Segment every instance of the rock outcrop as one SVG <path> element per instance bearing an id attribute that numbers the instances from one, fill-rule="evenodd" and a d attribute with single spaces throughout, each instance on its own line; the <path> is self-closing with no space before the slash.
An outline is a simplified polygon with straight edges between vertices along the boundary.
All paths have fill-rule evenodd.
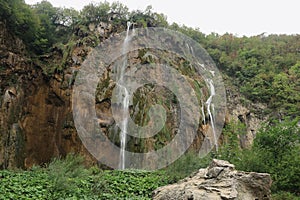
<path id="1" fill-rule="evenodd" d="M 84 147 L 81 142 L 74 127 L 71 109 L 71 98 L 72 88 L 68 86 L 68 76 L 72 75 L 72 68 L 67 68 L 64 72 L 47 75 L 39 64 L 34 62 L 26 52 L 26 48 L 22 41 L 8 31 L 4 22 L 0 22 L 0 169 L 13 168 L 28 168 L 34 165 L 48 163 L 54 156 L 63 156 L 71 152 L 75 152 L 85 156 L 87 161 L 95 162 Z M 48 67 L 52 66 L 61 59 L 51 58 L 52 60 Z"/>
<path id="2" fill-rule="evenodd" d="M 268 117 L 264 111 L 266 110 L 267 106 L 261 103 L 254 103 L 246 99 L 243 95 L 239 93 L 238 89 L 234 86 L 227 82 L 225 83 L 226 87 L 227 85 L 226 90 L 227 106 L 226 123 L 229 123 L 231 121 L 240 123 L 244 125 L 246 129 L 246 133 L 239 135 L 240 144 L 241 148 L 249 148 L 252 144 L 257 132 L 259 129 L 261 124 L 266 121 Z"/>
<path id="3" fill-rule="evenodd" d="M 210 166 L 204 169 L 200 169 L 197 173 L 190 177 L 184 179 L 175 184 L 161 187 L 157 189 L 153 192 L 153 199 L 156 200 L 265 200 L 270 199 L 270 192 L 271 180 L 270 175 L 265 173 L 245 172 L 235 170 L 235 166 L 226 161 L 214 159 L 210 165 Z"/>

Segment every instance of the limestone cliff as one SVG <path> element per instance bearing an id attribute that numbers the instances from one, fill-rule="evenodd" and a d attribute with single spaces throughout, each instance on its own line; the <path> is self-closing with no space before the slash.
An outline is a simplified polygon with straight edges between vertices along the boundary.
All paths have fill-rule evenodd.
<path id="1" fill-rule="evenodd" d="M 82 144 L 78 136 L 74 125 L 72 111 L 72 89 L 76 75 L 81 65 L 91 50 L 104 40 L 125 30 L 126 25 L 120 25 L 116 26 L 109 22 L 107 23 L 102 22 L 98 24 L 81 25 L 76 28 L 69 42 L 63 46 L 55 46 L 49 54 L 32 59 L 27 53 L 22 41 L 7 32 L 4 23 L 0 23 L 0 131 L 0 168 L 12 168 L 17 167 L 28 168 L 35 164 L 43 164 L 48 162 L 55 156 L 63 156 L 71 152 L 75 152 L 85 156 L 88 163 L 95 163 L 96 161 L 88 152 Z M 159 149 L 172 139 L 176 133 L 176 121 L 178 117 L 176 113 L 176 101 L 170 92 L 163 88 L 159 87 L 148 86 L 140 89 L 134 98 L 134 106 L 131 110 L 131 116 L 137 124 L 143 125 L 149 122 L 147 116 L 149 104 L 162 103 L 167 112 L 168 122 L 160 134 L 148 140 L 142 140 L 134 138 L 129 138 L 127 149 L 137 152 L 144 152 Z M 119 140 L 111 110 L 111 93 L 116 83 L 111 81 L 112 66 L 108 66 L 104 76 L 100 80 L 96 97 L 96 108 L 100 125 L 109 138 L 118 146 Z M 240 99 L 234 96 L 238 93 L 228 91 L 228 120 L 232 118 L 238 119 L 247 125 L 248 135 L 243 140 L 244 146 L 249 146 L 257 129 L 260 119 L 255 112 L 250 112 L 247 107 L 240 104 Z M 152 62 L 157 63 L 164 63 L 165 61 L 154 56 L 149 49 L 131 52 L 129 64 L 140 64 Z M 191 148 L 199 149 L 205 136 L 211 128 L 207 123 L 199 125 L 198 134 Z M 184 69 L 185 61 L 178 57 L 167 63 L 189 76 L 189 72 Z M 200 83 L 204 80 L 192 74 L 193 79 Z"/>
<path id="2" fill-rule="evenodd" d="M 40 65 L 30 59 L 26 52 L 22 41 L 7 32 L 4 23 L 0 23 L 1 29 L 0 36 L 1 40 L 0 53 L 1 72 L 0 87 L 1 96 L 0 125 L 0 167 L 4 168 L 23 167 L 27 168 L 35 164 L 42 164 L 50 161 L 54 156 L 65 155 L 70 152 L 78 152 L 88 155 L 76 134 L 73 124 L 70 103 L 70 98 L 71 88 L 65 87 L 62 77 L 68 75 L 69 70 L 66 70 L 65 75 L 57 74 L 50 76 L 45 75 Z"/>
<path id="3" fill-rule="evenodd" d="M 245 98 L 244 96 L 239 93 L 238 89 L 228 82 L 224 84 L 228 87 L 226 87 L 227 109 L 226 119 L 226 123 L 229 123 L 231 121 L 238 122 L 244 125 L 246 129 L 246 133 L 241 133 L 239 136 L 240 144 L 241 148 L 249 148 L 253 142 L 257 132 L 262 124 L 262 123 L 266 121 L 268 117 L 263 111 L 266 110 L 267 106 L 261 103 L 253 103 Z"/>

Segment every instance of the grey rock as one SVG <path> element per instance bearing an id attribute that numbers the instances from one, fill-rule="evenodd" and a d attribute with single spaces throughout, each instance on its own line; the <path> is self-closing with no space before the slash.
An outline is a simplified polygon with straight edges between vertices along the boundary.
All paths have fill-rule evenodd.
<path id="1" fill-rule="evenodd" d="M 201 169 L 193 176 L 185 179 L 175 184 L 164 186 L 157 189 L 153 192 L 153 199 L 156 200 L 266 200 L 270 199 L 271 194 L 270 189 L 272 181 L 269 174 L 264 173 L 244 172 L 235 170 L 235 166 L 226 161 L 214 159 L 210 165 L 210 166 L 205 169 Z"/>

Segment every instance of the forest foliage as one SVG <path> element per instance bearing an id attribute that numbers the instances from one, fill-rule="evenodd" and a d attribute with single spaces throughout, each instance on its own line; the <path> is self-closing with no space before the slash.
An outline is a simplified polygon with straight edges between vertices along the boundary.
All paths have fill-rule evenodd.
<path id="1" fill-rule="evenodd" d="M 248 171 L 252 171 L 271 174 L 273 182 L 272 185 L 272 191 L 276 193 L 284 191 L 300 195 L 300 158 L 299 154 L 300 150 L 300 128 L 298 125 L 299 117 L 293 120 L 287 119 L 281 122 L 277 121 L 270 122 L 263 125 L 255 137 L 253 145 L 250 149 L 241 149 L 238 144 L 239 140 L 238 139 L 240 132 L 236 132 L 236 128 L 241 126 L 235 123 L 231 123 L 225 128 L 224 137 L 228 139 L 222 147 L 220 152 L 218 152 L 216 157 L 227 160 L 236 165 L 239 170 Z"/>

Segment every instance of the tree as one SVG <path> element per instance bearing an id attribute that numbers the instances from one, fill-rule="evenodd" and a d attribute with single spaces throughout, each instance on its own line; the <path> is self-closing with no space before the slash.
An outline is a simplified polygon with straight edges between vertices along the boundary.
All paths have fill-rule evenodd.
<path id="1" fill-rule="evenodd" d="M 35 45 L 38 50 L 38 54 L 42 54 L 49 51 L 51 47 L 56 41 L 56 35 L 55 37 L 56 28 L 53 22 L 57 19 L 56 18 L 57 9 L 52 6 L 52 4 L 47 1 L 42 1 L 39 3 L 35 4 L 32 8 L 35 14 L 35 15 L 39 17 L 40 26 L 38 31 L 37 32 L 37 38 L 35 42 Z"/>
<path id="2" fill-rule="evenodd" d="M 39 22 L 38 18 L 34 14 L 29 6 L 22 0 L 2 0 L 0 3 L 0 10 L 1 12 L 0 16 L 0 20 L 5 22 L 7 29 L 13 34 L 14 34 L 24 41 L 29 51 L 35 51 L 34 42 L 36 38 L 36 34 L 38 29 L 39 29 Z"/>
<path id="3" fill-rule="evenodd" d="M 299 156 L 300 148 L 300 129 L 297 123 L 299 122 L 299 118 L 297 119 L 284 121 L 280 122 L 276 121 L 264 126 L 258 133 L 254 141 L 253 148 L 249 151 L 245 151 L 243 157 L 245 158 L 237 165 L 240 169 L 248 171 L 253 171 L 270 173 L 273 180 L 272 189 L 274 191 L 288 191 L 294 193 L 300 194 L 300 154 Z"/>
<path id="4" fill-rule="evenodd" d="M 91 3 L 82 9 L 80 14 L 82 22 L 87 24 L 89 23 L 93 23 L 102 21 L 106 22 L 108 20 L 108 16 L 110 9 L 110 5 L 109 3 L 105 1 L 106 2 L 97 4 Z"/>
<path id="5" fill-rule="evenodd" d="M 79 12 L 72 8 L 57 8 L 52 6 L 52 4 L 45 0 L 41 2 L 34 5 L 33 9 L 35 13 L 39 18 L 41 24 L 41 28 L 39 29 L 38 34 L 39 39 L 37 42 L 37 46 L 41 46 L 42 50 L 43 51 L 47 52 L 54 43 L 61 42 L 67 42 L 67 41 L 75 26 L 79 20 Z"/>

